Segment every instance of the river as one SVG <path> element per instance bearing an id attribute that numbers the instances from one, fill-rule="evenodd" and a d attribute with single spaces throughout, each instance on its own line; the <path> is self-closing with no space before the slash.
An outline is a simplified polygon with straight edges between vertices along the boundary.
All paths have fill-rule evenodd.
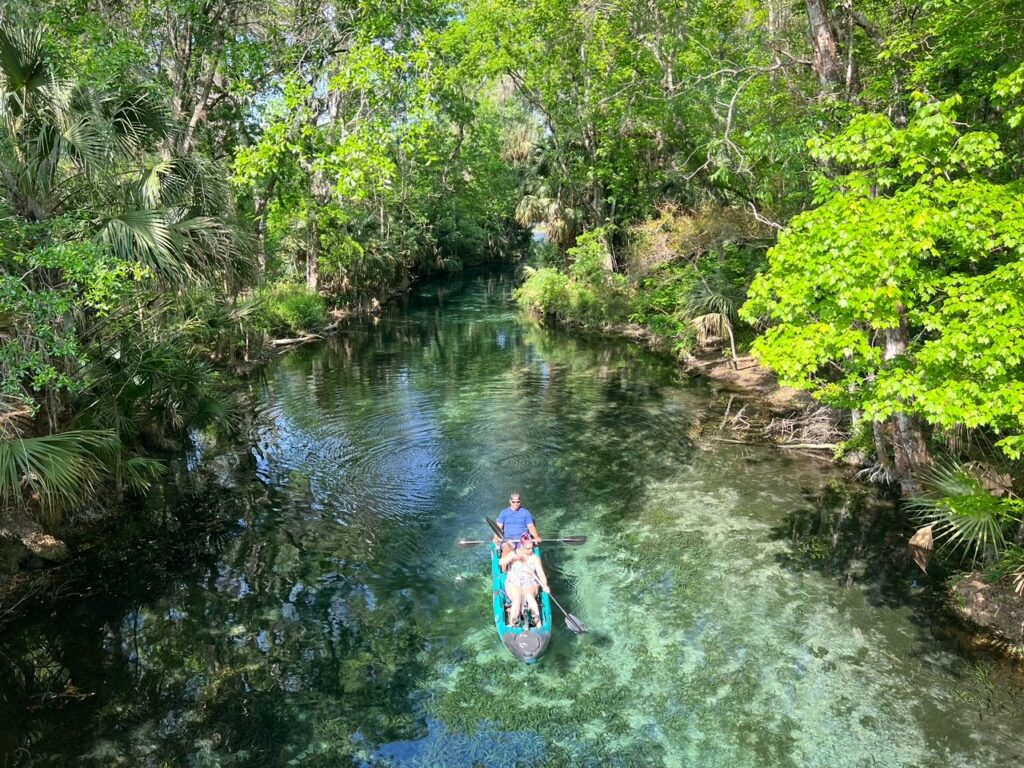
<path id="1" fill-rule="evenodd" d="M 512 301 L 509 275 L 469 275 L 419 288 L 405 306 L 375 321 L 357 320 L 320 344 L 289 350 L 248 386 L 252 408 L 232 441 L 197 435 L 195 449 L 174 464 L 165 488 L 107 526 L 111 542 L 83 553 L 63 598 L 12 621 L 0 641 L 0 766 L 596 766 L 981 768 L 1024 764 L 1022 679 L 997 659 L 962 654 L 936 621 L 929 594 L 936 586 L 905 556 L 905 535 L 891 507 L 823 461 L 715 440 L 728 396 L 680 379 L 674 365 L 628 344 L 548 332 L 523 321 Z M 520 490 L 544 535 L 586 534 L 586 545 L 544 547 L 554 595 L 592 630 L 576 637 L 559 620 L 548 652 L 535 668 L 518 663 L 500 644 L 492 623 L 487 548 L 458 548 L 457 537 L 487 538 L 484 515 L 497 515 L 511 491 Z"/>

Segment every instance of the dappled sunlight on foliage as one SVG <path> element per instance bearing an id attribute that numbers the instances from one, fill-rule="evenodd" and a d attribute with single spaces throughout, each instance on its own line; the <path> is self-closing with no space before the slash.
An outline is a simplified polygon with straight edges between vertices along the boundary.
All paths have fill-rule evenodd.
<path id="1" fill-rule="evenodd" d="M 729 208 L 720 205 L 706 204 L 693 211 L 687 211 L 677 204 L 667 204 L 660 207 L 656 215 L 632 227 L 630 231 L 630 240 L 625 258 L 625 270 L 641 279 L 668 264 L 683 262 L 696 264 L 703 258 L 728 246 L 759 246 L 763 248 L 773 241 L 773 233 L 743 209 Z"/>
<path id="2" fill-rule="evenodd" d="M 569 262 L 568 275 L 548 266 L 531 272 L 516 293 L 516 300 L 540 318 L 552 318 L 564 323 L 572 323 L 587 328 L 598 328 L 627 319 L 631 296 L 628 280 L 623 275 L 612 272 L 608 267 L 611 255 L 604 231 L 592 231 L 584 234 L 566 254 Z"/>

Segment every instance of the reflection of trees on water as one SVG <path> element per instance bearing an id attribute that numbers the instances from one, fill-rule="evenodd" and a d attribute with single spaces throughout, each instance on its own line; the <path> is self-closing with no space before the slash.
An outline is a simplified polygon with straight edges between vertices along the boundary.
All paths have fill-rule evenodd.
<path id="1" fill-rule="evenodd" d="M 29 761 L 34 748 L 45 744 L 48 753 L 58 745 L 76 756 L 75 747 L 92 739 L 92 717 L 102 713 L 110 697 L 118 698 L 126 688 L 148 696 L 162 681 L 143 674 L 135 663 L 138 656 L 138 630 L 146 609 L 141 607 L 163 592 L 176 575 L 209 561 L 226 541 L 227 529 L 234 518 L 218 513 L 229 494 L 208 488 L 179 507 L 156 506 L 118 517 L 105 531 L 109 541 L 73 563 L 62 592 L 64 597 L 40 609 L 50 615 L 29 612 L 5 629 L 4 643 L 0 650 L 0 718 L 6 725 L 0 732 L 0 754 L 14 755 L 15 764 Z M 164 493 L 173 498 L 177 490 L 168 485 Z"/>
<path id="2" fill-rule="evenodd" d="M 775 537 L 789 541 L 793 544 L 779 560 L 789 568 L 815 570 L 850 585 L 857 584 L 866 587 L 868 597 L 877 604 L 902 604 L 908 602 L 913 581 L 908 575 L 919 576 L 922 582 L 928 578 L 919 572 L 908 552 L 907 542 L 912 531 L 905 516 L 891 500 L 876 499 L 874 491 L 845 482 L 833 482 L 821 488 L 804 492 L 806 506 L 788 512 L 784 524 L 775 529 Z"/>
<path id="3" fill-rule="evenodd" d="M 642 505 L 649 483 L 674 476 L 690 462 L 694 448 L 685 431 L 696 415 L 679 409 L 679 403 L 666 400 L 666 390 L 678 383 L 675 365 L 628 344 L 590 343 L 585 339 L 554 338 L 541 329 L 533 329 L 525 339 L 545 361 L 545 375 L 525 378 L 520 383 L 522 398 L 535 403 L 549 416 L 547 428 L 561 439 L 550 459 L 556 468 L 557 496 L 613 505 L 622 514 L 630 514 Z"/>
<path id="4" fill-rule="evenodd" d="M 520 324 L 514 311 L 505 316 L 490 309 L 477 320 L 472 308 L 444 296 L 431 306 L 424 300 L 414 309 L 412 318 L 385 318 L 372 327 L 362 322 L 327 340 L 321 347 L 290 351 L 283 363 L 304 375 L 276 377 L 270 396 L 298 427 L 323 435 L 322 413 L 347 423 L 346 435 L 365 435 L 365 422 L 379 412 L 382 397 L 404 387 L 445 406 L 444 418 L 434 425 L 456 456 L 465 444 L 485 438 L 499 452 L 498 469 L 529 484 L 529 497 L 549 496 L 542 486 L 550 481 L 550 498 L 612 490 L 641 495 L 645 480 L 675 472 L 693 450 L 687 439 L 680 439 L 680 425 L 690 419 L 684 414 L 669 418 L 659 408 L 663 387 L 675 382 L 675 365 L 627 344 L 592 343 Z M 507 288 L 495 289 L 494 302 L 507 303 Z M 351 455 L 364 455 L 368 445 L 351 444 Z M 456 321 L 449 320 L 447 307 L 458 306 Z"/>
<path id="5" fill-rule="evenodd" d="M 493 307 L 507 304 L 511 283 L 500 279 L 491 292 L 474 291 L 475 311 L 466 312 L 465 303 L 459 304 L 445 298 L 446 294 L 457 294 L 461 289 L 456 285 L 429 298 L 418 299 L 408 309 L 409 314 L 390 314 L 371 324 L 360 318 L 353 320 L 317 346 L 290 350 L 281 361 L 285 368 L 303 372 L 303 377 L 278 377 L 290 383 L 309 387 L 302 395 L 312 397 L 320 410 L 310 409 L 307 400 L 293 415 L 307 419 L 299 425 L 315 424 L 319 414 L 371 403 L 382 390 L 415 372 L 415 386 L 426 391 L 441 392 L 465 382 L 502 374 L 508 365 L 501 353 L 504 347 L 516 345 L 522 333 L 511 312 L 504 323 L 493 321 Z M 448 304 L 461 313 L 457 322 L 448 320 Z M 346 400 L 338 401 L 343 392 Z"/>
<path id="6" fill-rule="evenodd" d="M 424 643 L 411 619 L 411 592 L 380 598 L 354 546 L 338 540 L 302 551 L 293 542 L 304 534 L 282 527 L 267 529 L 263 488 L 242 492 L 205 488 L 201 496 L 183 496 L 173 508 L 131 518 L 131 531 L 111 532 L 116 540 L 82 570 L 91 572 L 89 593 L 60 604 L 50 621 L 27 615 L 24 627 L 11 626 L 0 654 L 0 754 L 11 755 L 12 765 L 29 765 L 37 748 L 51 754 L 64 749 L 68 760 L 93 750 L 85 764 L 108 765 L 118 761 L 185 764 L 207 753 L 243 755 L 250 764 L 277 764 L 297 755 L 318 738 L 332 741 L 331 755 L 351 751 L 353 733 L 375 742 L 421 737 L 421 726 L 406 715 L 408 691 L 418 675 L 415 658 Z M 207 573 L 204 579 L 180 581 L 179 575 L 198 569 Z M 245 527 L 225 539 L 224 530 L 238 519 Z"/>

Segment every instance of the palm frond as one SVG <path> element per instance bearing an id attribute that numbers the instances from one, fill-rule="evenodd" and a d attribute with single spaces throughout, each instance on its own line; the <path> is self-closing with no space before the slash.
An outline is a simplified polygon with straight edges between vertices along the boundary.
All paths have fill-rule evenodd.
<path id="1" fill-rule="evenodd" d="M 709 313 L 692 317 L 690 322 L 695 332 L 697 341 L 702 347 L 706 347 L 728 338 L 732 330 L 732 323 L 727 315 L 719 312 L 709 312 Z"/>
<path id="2" fill-rule="evenodd" d="M 728 340 L 734 364 L 737 357 L 734 330 L 738 317 L 738 308 L 741 302 L 720 275 L 715 274 L 710 281 L 703 278 L 694 288 L 687 300 L 684 310 L 696 334 L 698 343 L 702 346 L 709 346 L 720 341 Z"/>
<path id="3" fill-rule="evenodd" d="M 951 459 L 940 459 L 917 474 L 917 479 L 924 490 L 908 503 L 908 508 L 921 523 L 932 526 L 934 538 L 944 547 L 970 557 L 972 562 L 990 559 L 1000 554 L 1006 544 L 1005 529 L 1020 519 L 1018 508 L 1012 501 L 997 498 L 987 490 L 982 479 L 972 472 L 969 467 Z"/>
<path id="4" fill-rule="evenodd" d="M 717 314 L 725 316 L 731 321 L 737 317 L 737 310 L 740 302 L 727 290 L 721 288 L 703 278 L 694 288 L 687 301 L 687 314 L 693 315 L 708 314 Z"/>
<path id="5" fill-rule="evenodd" d="M 548 221 L 556 217 L 557 204 L 554 200 L 540 195 L 525 195 L 520 199 L 515 211 L 515 218 L 518 223 L 525 227 Z"/>
<path id="6" fill-rule="evenodd" d="M 166 473 L 166 466 L 158 460 L 144 457 L 132 457 L 123 462 L 120 467 L 122 478 L 126 487 L 136 493 L 142 493 L 149 490 L 153 482 Z"/>
<path id="7" fill-rule="evenodd" d="M 161 207 L 164 203 L 164 192 L 165 186 L 161 179 L 172 171 L 172 161 L 166 158 L 160 158 L 141 169 L 136 185 L 138 198 L 144 208 L 153 209 Z"/>
<path id="8" fill-rule="evenodd" d="M 538 147 L 537 128 L 526 122 L 511 130 L 506 139 L 502 154 L 504 160 L 514 165 L 524 166 L 533 159 Z"/>
<path id="9" fill-rule="evenodd" d="M 184 284 L 192 277 L 191 264 L 178 258 L 174 237 L 163 210 L 134 210 L 122 212 L 107 219 L 100 228 L 98 238 L 105 245 L 120 259 L 140 262 L 147 266 L 159 277 L 166 282 L 177 285 Z"/>
<path id="10" fill-rule="evenodd" d="M 139 89 L 105 101 L 105 118 L 110 126 L 112 138 L 121 153 L 125 155 L 139 154 L 149 148 L 153 141 L 165 137 L 168 133 L 170 125 L 169 119 L 164 108 L 147 93 Z"/>
<path id="11" fill-rule="evenodd" d="M 557 210 L 546 222 L 545 231 L 549 240 L 562 248 L 568 248 L 579 231 L 577 225 L 578 213 L 574 208 L 564 207 Z"/>
<path id="12" fill-rule="evenodd" d="M 15 205 L 25 216 L 38 220 L 46 218 L 59 210 L 61 200 L 69 196 L 67 180 L 83 175 L 88 175 L 106 163 L 109 155 L 105 130 L 90 101 L 96 97 L 87 88 L 49 77 L 30 93 L 9 94 L 0 83 L 0 117 L 9 139 L 11 151 L 3 154 L 8 178 L 15 182 L 7 184 L 16 197 Z"/>
<path id="13" fill-rule="evenodd" d="M 195 211 L 202 213 L 220 212 L 226 208 L 229 197 L 229 190 L 224 169 L 200 155 L 190 155 L 173 157 L 171 167 L 172 173 L 167 183 L 173 182 L 173 187 L 180 197 L 168 203 L 174 205 L 187 205 Z"/>
<path id="14" fill-rule="evenodd" d="M 49 83 L 52 76 L 47 57 L 44 42 L 44 29 L 40 27 L 34 29 L 14 28 L 4 25 L 0 29 L 0 88 L 13 92 L 19 91 L 27 92 L 39 89 Z"/>
<path id="15" fill-rule="evenodd" d="M 36 501 L 43 516 L 53 518 L 70 507 L 83 503 L 95 489 L 104 472 L 105 464 L 111 460 L 120 448 L 120 444 L 114 432 L 109 430 L 75 430 L 46 436 L 0 441 L 0 500 L 5 505 L 21 506 L 30 500 Z"/>
<path id="16" fill-rule="evenodd" d="M 21 436 L 30 429 L 32 416 L 34 415 L 34 404 L 30 398 L 23 394 L 0 393 L 0 440 L 7 440 L 16 438 Z"/>
<path id="17" fill-rule="evenodd" d="M 200 428 L 214 425 L 230 434 L 237 430 L 237 410 L 234 403 L 228 396 L 211 391 L 206 393 L 194 405 L 194 409 L 190 415 L 190 422 Z"/>
<path id="18" fill-rule="evenodd" d="M 260 312 L 262 308 L 262 304 L 258 296 L 253 295 L 245 297 L 230 305 L 227 305 L 229 322 L 237 324 L 244 322 Z"/>
<path id="19" fill-rule="evenodd" d="M 44 89 L 47 100 L 45 110 L 46 130 L 40 130 L 36 154 L 41 158 L 45 156 L 57 175 L 61 160 L 68 159 L 77 167 L 89 172 L 100 167 L 108 161 L 110 154 L 109 142 L 105 126 L 86 104 L 78 106 L 71 103 L 75 99 L 85 100 L 95 96 L 76 93 L 75 85 L 59 82 Z"/>

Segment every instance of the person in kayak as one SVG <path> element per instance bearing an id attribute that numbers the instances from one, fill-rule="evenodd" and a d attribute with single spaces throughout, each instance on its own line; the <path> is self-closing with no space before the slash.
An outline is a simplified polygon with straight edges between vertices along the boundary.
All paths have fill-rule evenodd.
<path id="1" fill-rule="evenodd" d="M 542 538 L 537 529 L 533 518 L 528 509 L 522 507 L 521 494 L 513 491 L 509 499 L 509 506 L 500 513 L 497 520 L 498 526 L 502 529 L 504 540 L 497 535 L 493 536 L 495 544 L 501 547 L 502 556 L 519 547 L 519 543 L 523 534 L 530 534 L 534 543 L 538 544 L 542 542 Z"/>
<path id="2" fill-rule="evenodd" d="M 541 560 L 534 552 L 534 541 L 530 533 L 526 532 L 518 539 L 519 547 L 507 552 L 500 560 L 501 567 L 507 570 L 505 590 L 511 602 L 507 622 L 509 626 L 518 626 L 522 620 L 522 612 L 524 601 L 536 620 L 535 628 L 540 626 L 542 614 L 537 601 L 538 587 L 546 592 L 550 591 L 546 575 Z"/>

